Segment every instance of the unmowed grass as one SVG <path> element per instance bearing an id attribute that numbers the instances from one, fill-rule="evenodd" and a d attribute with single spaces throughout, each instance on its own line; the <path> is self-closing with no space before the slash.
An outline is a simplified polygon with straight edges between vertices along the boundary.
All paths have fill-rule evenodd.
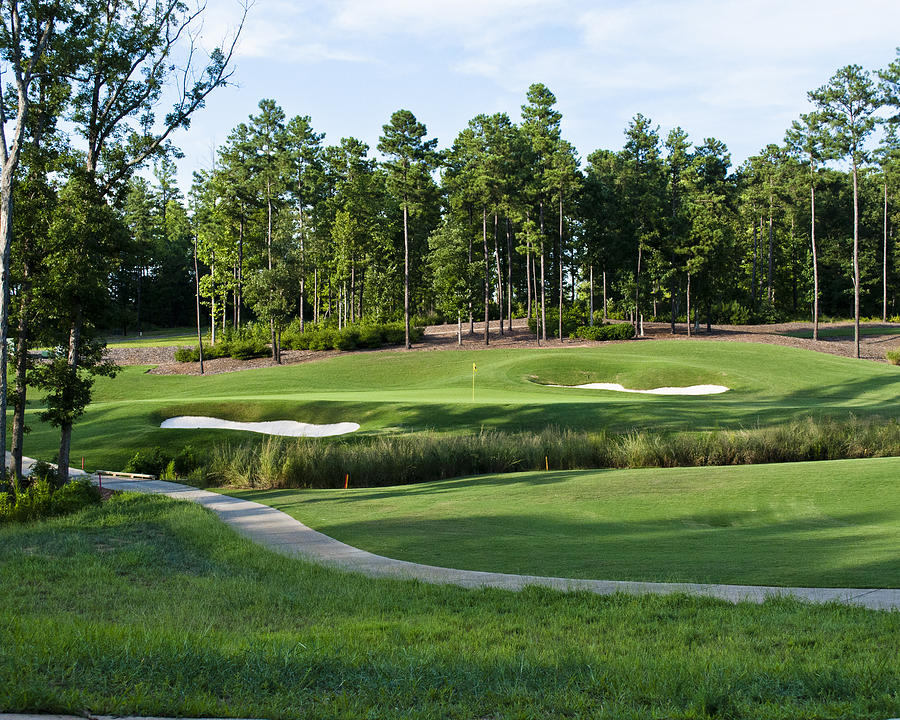
<path id="1" fill-rule="evenodd" d="M 285 718 L 537 718 L 564 717 L 697 719 L 702 718 L 885 718 L 900 715 L 900 658 L 896 651 L 900 614 L 834 605 L 817 606 L 781 599 L 754 606 L 681 596 L 599 596 L 532 588 L 516 593 L 490 589 L 472 590 L 358 576 L 275 555 L 236 535 L 202 508 L 161 498 L 125 496 L 94 509 L 59 519 L 0 530 L 0 706 L 4 711 Z"/>
<path id="2" fill-rule="evenodd" d="M 808 418 L 779 426 L 749 429 L 675 433 L 640 431 L 618 434 L 551 428 L 536 432 L 506 432 L 486 430 L 470 435 L 427 433 L 376 436 L 333 440 L 268 438 L 260 442 L 230 442 L 214 444 L 202 464 L 204 483 L 247 488 L 275 488 L 342 487 L 348 474 L 354 486 L 372 487 L 426 482 L 461 476 L 546 469 L 631 468 L 735 465 L 892 456 L 900 455 L 900 421 L 875 418 L 860 419 L 851 416 L 847 421 Z"/>

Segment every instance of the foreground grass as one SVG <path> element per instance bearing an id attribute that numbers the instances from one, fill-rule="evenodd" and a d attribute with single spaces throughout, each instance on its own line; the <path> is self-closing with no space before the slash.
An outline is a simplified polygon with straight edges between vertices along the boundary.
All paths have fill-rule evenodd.
<path id="1" fill-rule="evenodd" d="M 3 710 L 184 716 L 212 715 L 278 718 L 535 718 L 588 716 L 602 718 L 885 718 L 900 715 L 900 659 L 896 652 L 900 614 L 778 600 L 757 607 L 682 597 L 603 597 L 530 589 L 520 593 L 440 587 L 411 582 L 366 579 L 276 556 L 242 539 L 198 507 L 158 498 L 123 496 L 98 509 L 35 525 L 0 528 L 0 678 L 0 706 Z"/>
<path id="2" fill-rule="evenodd" d="M 178 414 L 211 415 L 234 420 L 294 420 L 319 423 L 353 421 L 362 424 L 361 434 L 407 433 L 428 430 L 444 433 L 470 432 L 483 428 L 507 431 L 535 431 L 554 425 L 563 429 L 620 432 L 638 428 L 673 430 L 707 430 L 778 425 L 800 417 L 900 416 L 897 394 L 900 384 L 900 370 L 895 367 L 764 344 L 663 341 L 643 341 L 592 347 L 549 349 L 419 352 L 385 351 L 348 354 L 304 364 L 201 377 L 147 375 L 142 368 L 128 367 L 115 379 L 99 378 L 93 402 L 74 430 L 72 458 L 85 457 L 87 468 L 120 469 L 137 449 L 157 445 L 175 450 L 190 442 L 200 445 L 248 437 L 235 431 L 161 431 L 159 422 Z M 548 383 L 574 385 L 595 381 L 618 382 L 631 389 L 716 382 L 733 389 L 721 395 L 702 397 L 655 396 L 549 387 Z M 50 460 L 57 448 L 57 432 L 39 421 L 40 400 L 35 393 L 27 418 L 33 430 L 26 438 L 26 455 Z M 478 362 L 475 401 L 471 395 L 472 363 Z"/>
<path id="3" fill-rule="evenodd" d="M 579 578 L 831 587 L 900 587 L 900 495 L 897 491 L 900 458 L 748 466 L 599 471 L 535 472 L 474 477 L 412 486 L 373 489 L 242 491 L 225 492 L 276 507 L 314 528 L 344 542 L 383 555 L 416 562 L 465 569 Z"/>

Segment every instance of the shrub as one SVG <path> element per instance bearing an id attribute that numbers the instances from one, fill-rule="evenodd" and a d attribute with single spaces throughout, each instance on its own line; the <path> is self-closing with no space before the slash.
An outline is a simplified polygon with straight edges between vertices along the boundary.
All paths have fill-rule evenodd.
<path id="1" fill-rule="evenodd" d="M 25 490 L 16 496 L 15 507 L 12 518 L 22 522 L 35 520 L 50 516 L 52 509 L 52 500 L 53 488 L 50 483 L 45 480 L 38 480 Z"/>
<path id="2" fill-rule="evenodd" d="M 895 350 L 888 350 L 886 353 L 886 358 L 890 364 L 895 365 L 900 365 L 900 348 Z"/>
<path id="3" fill-rule="evenodd" d="M 583 326 L 576 328 L 573 334 L 574 337 L 597 341 L 620 340 L 633 338 L 635 334 L 635 328 L 629 323 L 618 323 L 616 324 L 611 324 L 588 326 Z"/>
<path id="4" fill-rule="evenodd" d="M 249 338 L 245 340 L 235 340 L 230 343 L 229 352 L 230 356 L 236 359 L 243 360 L 248 360 L 253 358 L 264 357 L 270 355 L 271 351 L 268 345 L 263 341 L 253 338 Z"/>
<path id="5" fill-rule="evenodd" d="M 171 459 L 160 447 L 155 447 L 137 451 L 128 462 L 125 467 L 126 472 L 145 474 L 149 474 L 160 476 Z"/>
<path id="6" fill-rule="evenodd" d="M 376 325 L 364 325 L 359 327 L 359 331 L 357 343 L 359 347 L 366 348 L 379 348 L 385 341 L 383 327 Z"/>
<path id="7" fill-rule="evenodd" d="M 51 503 L 51 512 L 55 515 L 65 514 L 76 511 L 93 504 L 99 504 L 101 500 L 101 494 L 99 488 L 95 486 L 88 479 L 78 479 L 66 483 L 52 494 Z"/>

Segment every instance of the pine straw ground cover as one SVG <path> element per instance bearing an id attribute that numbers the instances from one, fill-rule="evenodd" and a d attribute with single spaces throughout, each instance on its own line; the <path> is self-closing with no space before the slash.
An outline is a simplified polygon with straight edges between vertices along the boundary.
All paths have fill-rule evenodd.
<path id="1" fill-rule="evenodd" d="M 518 593 L 433 586 L 414 582 L 365 579 L 278 556 L 241 538 L 199 507 L 162 498 L 122 495 L 98 508 L 50 521 L 0 529 L 0 710 L 12 711 L 288 718 L 537 718 L 560 717 L 635 718 L 883 718 L 900 716 L 900 613 L 774 600 L 758 606 L 684 597 L 606 597 L 531 589 Z"/>

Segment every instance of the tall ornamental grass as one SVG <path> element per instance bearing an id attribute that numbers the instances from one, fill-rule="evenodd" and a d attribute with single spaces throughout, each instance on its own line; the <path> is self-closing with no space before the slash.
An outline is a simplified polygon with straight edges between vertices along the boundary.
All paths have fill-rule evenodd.
<path id="1" fill-rule="evenodd" d="M 434 481 L 458 476 L 548 469 L 633 468 L 750 464 L 893 456 L 900 455 L 900 423 L 896 420 L 850 418 L 844 421 L 807 418 L 778 427 L 686 433 L 629 432 L 625 434 L 593 433 L 551 428 L 537 433 L 484 430 L 473 435 L 450 435 L 434 433 L 338 439 L 334 440 L 269 438 L 260 443 L 221 444 L 212 448 L 194 478 L 202 483 L 257 488 L 342 487 L 348 476 L 352 487 L 373 487 Z"/>

